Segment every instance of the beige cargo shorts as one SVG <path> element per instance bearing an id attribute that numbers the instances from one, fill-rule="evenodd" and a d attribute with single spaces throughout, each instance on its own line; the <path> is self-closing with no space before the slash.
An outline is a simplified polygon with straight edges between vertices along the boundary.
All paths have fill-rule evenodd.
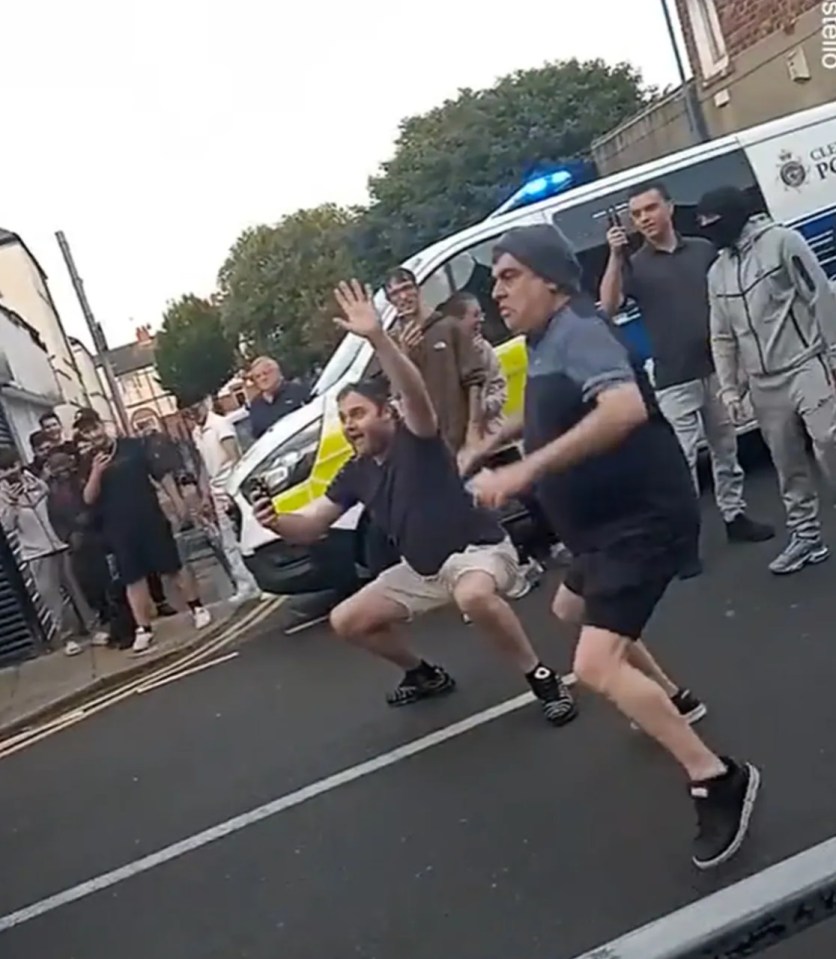
<path id="1" fill-rule="evenodd" d="M 485 572 L 493 578 L 498 593 L 505 594 L 517 583 L 521 574 L 517 551 L 509 538 L 497 544 L 468 546 L 463 552 L 451 554 L 435 576 L 421 576 L 404 560 L 383 572 L 366 588 L 402 606 L 407 612 L 409 619 L 447 605 L 453 601 L 453 591 L 461 578 L 471 572 Z"/>

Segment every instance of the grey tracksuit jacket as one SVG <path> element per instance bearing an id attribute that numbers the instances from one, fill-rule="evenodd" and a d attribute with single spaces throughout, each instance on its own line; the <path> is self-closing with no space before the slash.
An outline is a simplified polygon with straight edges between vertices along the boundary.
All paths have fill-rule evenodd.
<path id="1" fill-rule="evenodd" d="M 722 396 L 739 396 L 741 381 L 768 377 L 788 372 L 812 358 L 836 349 L 836 297 L 816 257 L 804 239 L 796 230 L 776 224 L 768 216 L 756 215 L 747 222 L 735 251 L 723 249 L 708 272 L 708 283 L 711 318 L 711 343 Z"/>

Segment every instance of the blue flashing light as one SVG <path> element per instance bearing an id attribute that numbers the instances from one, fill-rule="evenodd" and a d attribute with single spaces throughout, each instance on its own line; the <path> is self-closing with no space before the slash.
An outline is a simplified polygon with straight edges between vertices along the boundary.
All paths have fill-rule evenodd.
<path id="1" fill-rule="evenodd" d="M 532 204 L 564 192 L 574 187 L 594 180 L 598 176 L 593 164 L 586 161 L 573 161 L 566 165 L 545 173 L 541 173 L 527 181 L 493 213 L 492 217 Z"/>

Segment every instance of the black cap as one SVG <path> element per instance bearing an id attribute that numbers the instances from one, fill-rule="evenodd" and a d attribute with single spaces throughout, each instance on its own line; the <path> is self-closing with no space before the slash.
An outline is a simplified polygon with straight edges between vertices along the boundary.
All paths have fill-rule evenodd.
<path id="1" fill-rule="evenodd" d="M 494 262 L 504 253 L 509 254 L 541 278 L 558 286 L 563 290 L 572 293 L 580 293 L 582 272 L 580 264 L 566 237 L 556 227 L 546 224 L 540 224 L 510 229 L 494 246 L 493 257 Z"/>

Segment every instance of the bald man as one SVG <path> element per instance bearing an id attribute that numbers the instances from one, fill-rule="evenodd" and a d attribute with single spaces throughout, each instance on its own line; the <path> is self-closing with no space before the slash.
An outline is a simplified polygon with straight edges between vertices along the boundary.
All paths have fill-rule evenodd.
<path id="1" fill-rule="evenodd" d="M 253 437 L 257 440 L 269 430 L 272 425 L 307 402 L 309 393 L 302 385 L 286 381 L 278 363 L 270 357 L 260 356 L 252 363 L 250 369 L 250 377 L 259 394 L 250 404 L 250 420 Z"/>

